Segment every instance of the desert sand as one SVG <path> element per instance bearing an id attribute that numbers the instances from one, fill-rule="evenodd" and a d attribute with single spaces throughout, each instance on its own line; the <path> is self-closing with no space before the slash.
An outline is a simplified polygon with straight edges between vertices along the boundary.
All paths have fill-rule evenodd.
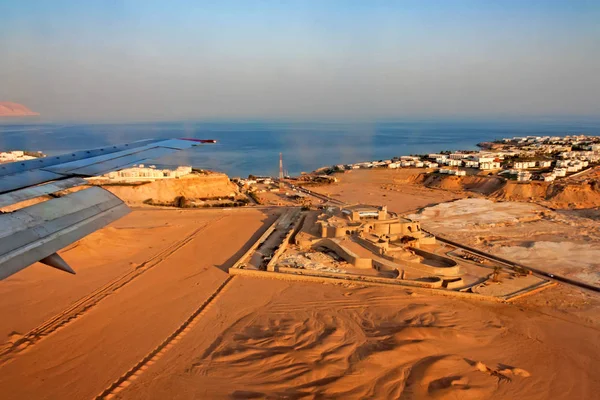
<path id="1" fill-rule="evenodd" d="M 596 167 L 580 175 L 551 182 L 532 181 L 528 182 L 505 181 L 497 177 L 487 176 L 483 171 L 476 175 L 459 176 L 436 174 L 429 174 L 423 168 L 382 169 L 359 169 L 336 175 L 339 183 L 312 187 L 313 190 L 339 198 L 349 203 L 364 202 L 392 203 L 398 208 L 397 212 L 406 212 L 405 206 L 410 206 L 404 195 L 408 195 L 414 205 L 418 207 L 434 204 L 456 198 L 486 196 L 495 200 L 523 202 L 535 202 L 546 207 L 558 209 L 585 209 L 600 207 L 600 168 Z M 425 203 L 428 198 L 433 202 Z"/>
<path id="2" fill-rule="evenodd" d="M 214 211 L 210 210 L 143 210 L 134 212 L 110 226 L 87 237 L 60 253 L 79 273 L 74 276 L 40 265 L 36 265 L 3 281 L 1 299 L 3 317 L 0 322 L 6 343 L 0 347 L 0 353 L 11 350 L 0 358 L 0 399 L 44 398 L 92 398 L 166 336 L 201 302 L 205 300 L 228 276 L 225 271 L 239 256 L 238 252 L 255 239 L 254 234 L 275 218 L 271 213 L 253 210 Z M 27 341 L 12 349 L 9 345 L 28 333 Z M 131 271 L 143 272 L 132 278 Z M 72 307 L 78 302 L 83 302 L 83 307 Z M 121 286 L 109 287 L 116 282 Z"/>
<path id="3" fill-rule="evenodd" d="M 435 398 L 507 399 L 522 398 L 541 399 L 552 398 L 590 398 L 598 387 L 594 369 L 598 355 L 597 330 L 512 306 L 473 303 L 383 288 L 363 288 L 359 286 L 306 284 L 235 277 L 212 308 L 208 309 L 197 324 L 169 351 L 119 394 L 119 398 L 341 398 L 382 398 L 386 399 Z"/>
<path id="4" fill-rule="evenodd" d="M 276 218 L 281 209 L 136 209 L 133 213 L 63 250 L 60 254 L 79 272 L 75 277 L 38 264 L 0 282 L 1 315 L 0 332 L 6 340 L 0 346 L 0 399 L 174 398 L 179 399 L 353 398 L 413 399 L 436 398 L 495 399 L 593 398 L 600 389 L 597 372 L 600 356 L 598 304 L 596 297 L 561 285 L 507 304 L 449 298 L 398 287 L 365 287 L 360 284 L 322 284 L 231 276 L 226 272 Z M 398 193 L 382 189 L 370 202 L 377 203 L 376 196 L 389 197 L 390 210 L 412 210 L 446 199 L 438 190 L 417 188 Z M 360 197 L 360 190 L 342 187 L 343 195 Z"/>
<path id="5" fill-rule="evenodd" d="M 394 170 L 382 169 L 374 169 L 370 170 L 360 169 L 343 174 L 335 174 L 339 182 L 333 184 L 314 186 L 309 187 L 313 191 L 327 195 L 350 204 L 359 203 L 382 205 L 388 205 L 388 210 L 400 213 L 404 213 L 440 203 L 469 196 L 470 194 L 432 188 L 417 184 L 413 184 L 416 176 L 423 171 L 419 169 L 398 169 Z"/>

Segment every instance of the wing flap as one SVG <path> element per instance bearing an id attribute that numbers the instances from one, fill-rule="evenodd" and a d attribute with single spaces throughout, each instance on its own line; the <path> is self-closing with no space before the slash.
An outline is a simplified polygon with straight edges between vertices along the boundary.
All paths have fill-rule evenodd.
<path id="1" fill-rule="evenodd" d="M 0 165 L 0 176 L 9 175 L 31 170 L 46 168 L 51 166 L 104 155 L 129 150 L 149 144 L 150 140 L 145 140 L 136 142 L 119 145 L 107 146 L 95 149 L 85 150 L 62 154 L 57 156 L 52 156 L 25 161 L 8 163 Z"/>
<path id="2" fill-rule="evenodd" d="M 3 207 L 42 196 L 54 193 L 74 187 L 83 185 L 87 183 L 83 178 L 70 178 L 68 179 L 51 182 L 7 193 L 0 195 L 0 207 Z"/>
<path id="3" fill-rule="evenodd" d="M 21 209 L 12 213 L 0 215 L 0 226 L 10 229 L 10 237 L 0 241 L 0 279 L 3 279 L 35 262 L 47 258 L 62 248 L 125 215 L 129 212 L 129 208 L 119 199 L 111 193 L 98 187 L 79 191 L 60 198 Z M 4 231 L 1 236 L 6 236 Z"/>
<path id="4" fill-rule="evenodd" d="M 157 158 L 169 154 L 174 150 L 158 147 L 156 148 L 151 148 L 131 154 L 123 155 L 117 158 L 112 158 L 104 161 L 91 163 L 77 168 L 68 167 L 64 168 L 60 165 L 52 168 L 52 172 L 63 174 L 92 177 L 93 176 L 97 176 L 117 169 L 121 169 L 125 167 L 151 159 Z"/>
<path id="5" fill-rule="evenodd" d="M 41 170 L 30 170 L 14 174 L 0 177 L 0 194 L 1 194 L 28 187 L 55 180 L 64 178 L 64 176 L 62 175 L 47 171 Z"/>
<path id="6" fill-rule="evenodd" d="M 200 145 L 200 143 L 181 139 L 172 139 L 152 143 L 131 149 L 65 163 L 58 164 L 44 169 L 51 172 L 66 175 L 89 176 L 94 176 L 125 167 L 143 161 L 160 157 L 177 151 L 191 148 Z"/>
<path id="7" fill-rule="evenodd" d="M 60 249 L 127 214 L 130 210 L 121 200 L 104 189 L 94 187 L 75 192 L 59 198 L 46 201 L 8 213 L 0 214 L 0 279 L 7 277 L 37 261 L 41 261 L 51 266 L 72 273 L 72 269 L 55 253 Z M 17 203 L 86 183 L 79 177 L 92 177 L 206 143 L 215 143 L 215 140 L 183 139 L 141 141 L 117 146 L 110 146 L 98 149 L 79 151 L 68 154 L 0 165 L 0 207 Z"/>

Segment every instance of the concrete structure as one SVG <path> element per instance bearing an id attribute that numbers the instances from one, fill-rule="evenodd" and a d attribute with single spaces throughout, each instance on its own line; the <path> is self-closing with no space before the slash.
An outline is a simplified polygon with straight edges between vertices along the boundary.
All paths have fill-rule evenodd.
<path id="1" fill-rule="evenodd" d="M 435 244 L 435 237 L 421 231 L 419 223 L 402 218 L 388 212 L 386 206 L 381 207 L 366 205 L 354 205 L 341 208 L 333 207 L 320 216 L 316 223 L 320 225 L 319 231 L 321 238 L 338 238 L 353 235 L 378 243 L 378 247 L 389 248 L 383 244 L 398 241 L 405 243 L 410 242 L 412 246 L 417 247 L 421 244 Z"/>

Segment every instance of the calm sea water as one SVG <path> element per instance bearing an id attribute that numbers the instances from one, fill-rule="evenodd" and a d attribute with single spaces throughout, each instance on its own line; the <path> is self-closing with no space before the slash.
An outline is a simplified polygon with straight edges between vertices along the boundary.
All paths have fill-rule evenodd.
<path id="1" fill-rule="evenodd" d="M 311 171 L 322 166 L 371 160 L 387 159 L 395 156 L 435 152 L 443 150 L 476 149 L 476 143 L 504 137 L 531 135 L 600 134 L 600 121 L 570 122 L 542 121 L 526 122 L 478 121 L 474 122 L 391 122 L 369 123 L 239 123 L 176 122 L 123 124 L 52 124 L 0 123 L 0 150 L 13 150 L 18 149 L 43 152 L 50 155 L 77 150 L 150 138 L 177 138 L 181 137 L 217 139 L 218 143 L 214 145 L 207 145 L 157 160 L 156 163 L 170 165 L 187 164 L 195 167 L 223 171 L 232 176 L 245 176 L 249 174 L 278 175 L 279 153 L 283 152 L 284 168 L 288 174 L 298 174 L 302 171 Z"/>

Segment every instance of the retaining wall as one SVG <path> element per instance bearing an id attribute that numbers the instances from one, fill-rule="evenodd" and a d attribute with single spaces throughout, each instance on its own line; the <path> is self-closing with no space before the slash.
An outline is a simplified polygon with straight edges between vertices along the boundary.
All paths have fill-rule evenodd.
<path id="1" fill-rule="evenodd" d="M 291 240 L 292 235 L 296 234 L 297 226 L 292 222 L 292 226 L 288 231 L 283 239 L 279 247 L 275 252 L 267 265 L 266 269 L 269 271 L 274 271 L 275 266 L 278 260 L 283 253 L 287 248 Z"/>
<path id="2" fill-rule="evenodd" d="M 426 288 L 422 287 L 402 285 L 397 283 L 382 283 L 363 280 L 348 279 L 348 277 L 330 277 L 305 275 L 295 274 L 242 269 L 238 268 L 231 268 L 228 272 L 232 275 L 236 275 L 249 277 L 274 279 L 288 281 L 298 281 L 324 283 L 337 284 L 344 282 L 352 282 L 359 285 L 383 287 L 402 287 L 413 291 L 419 293 L 435 295 L 439 295 L 456 298 L 484 301 L 501 302 L 505 302 L 504 299 L 495 297 L 485 296 L 471 293 L 454 291 L 443 289 Z"/>
<path id="3" fill-rule="evenodd" d="M 334 251 L 341 257 L 349 263 L 353 265 L 357 268 L 371 269 L 373 267 L 372 258 L 362 258 L 350 250 L 344 247 L 338 243 L 330 239 L 326 238 L 317 243 L 320 245 L 328 248 Z"/>

